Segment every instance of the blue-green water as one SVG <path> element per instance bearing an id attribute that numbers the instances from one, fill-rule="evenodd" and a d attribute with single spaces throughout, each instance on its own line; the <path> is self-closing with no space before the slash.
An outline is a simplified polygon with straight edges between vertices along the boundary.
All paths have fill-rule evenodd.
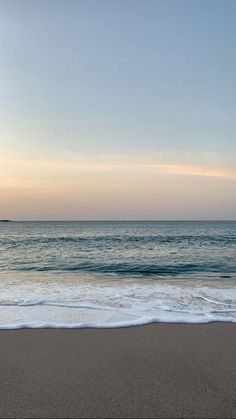
<path id="1" fill-rule="evenodd" d="M 91 326 L 104 327 L 146 323 L 152 321 L 210 321 L 215 320 L 236 321 L 236 299 L 235 291 L 236 271 L 236 222 L 143 222 L 105 222 L 24 222 L 0 223 L 0 327 L 43 326 L 74 327 Z"/>

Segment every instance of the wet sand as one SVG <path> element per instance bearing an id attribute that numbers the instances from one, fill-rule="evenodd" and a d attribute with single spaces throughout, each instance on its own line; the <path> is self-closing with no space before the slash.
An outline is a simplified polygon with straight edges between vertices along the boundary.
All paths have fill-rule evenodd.
<path id="1" fill-rule="evenodd" d="M 60 417 L 104 417 L 108 418 L 113 417 L 216 418 L 236 418 L 236 324 L 211 323 L 198 325 L 186 324 L 158 324 L 122 329 L 103 329 L 57 330 L 53 329 L 6 331 L 0 331 L 0 417 Z"/>

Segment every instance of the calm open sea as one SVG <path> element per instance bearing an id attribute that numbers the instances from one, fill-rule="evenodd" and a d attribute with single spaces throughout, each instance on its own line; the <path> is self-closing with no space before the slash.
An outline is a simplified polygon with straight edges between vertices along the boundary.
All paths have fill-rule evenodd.
<path id="1" fill-rule="evenodd" d="M 110 222 L 26 222 L 0 223 L 0 328 L 43 327 L 116 327 L 143 324 L 156 321 L 173 322 L 196 322 L 225 321 L 236 322 L 236 222 L 120 222 Z"/>

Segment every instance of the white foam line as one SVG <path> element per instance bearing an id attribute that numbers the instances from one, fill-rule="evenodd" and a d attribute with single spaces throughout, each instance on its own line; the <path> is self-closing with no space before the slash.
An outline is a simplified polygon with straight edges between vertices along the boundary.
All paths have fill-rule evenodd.
<path id="1" fill-rule="evenodd" d="M 136 326 L 140 326 L 148 324 L 157 323 L 163 323 L 186 324 L 205 324 L 213 322 L 219 322 L 236 323 L 236 318 L 229 318 L 225 319 L 224 317 L 216 318 L 209 318 L 195 319 L 187 320 L 186 318 L 182 318 L 177 320 L 176 318 L 166 319 L 158 317 L 156 318 L 144 319 L 140 319 L 131 321 L 113 322 L 109 323 L 99 322 L 101 323 L 95 322 L 71 323 L 38 322 L 26 323 L 14 323 L 6 325 L 0 325 L 0 330 L 6 330 L 29 329 L 43 329 L 47 328 L 66 329 L 99 328 L 103 329 L 118 328 L 123 328 Z"/>

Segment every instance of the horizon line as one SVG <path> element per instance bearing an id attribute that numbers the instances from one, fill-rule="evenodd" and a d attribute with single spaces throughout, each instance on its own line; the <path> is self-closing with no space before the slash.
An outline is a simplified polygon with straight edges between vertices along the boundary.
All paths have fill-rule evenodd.
<path id="1" fill-rule="evenodd" d="M 185 218 L 187 219 L 40 219 L 31 219 L 33 220 L 27 219 L 22 219 L 18 220 L 10 219 L 1 219 L 0 221 L 4 221 L 5 220 L 9 222 L 236 222 L 236 219 L 189 219 Z"/>

